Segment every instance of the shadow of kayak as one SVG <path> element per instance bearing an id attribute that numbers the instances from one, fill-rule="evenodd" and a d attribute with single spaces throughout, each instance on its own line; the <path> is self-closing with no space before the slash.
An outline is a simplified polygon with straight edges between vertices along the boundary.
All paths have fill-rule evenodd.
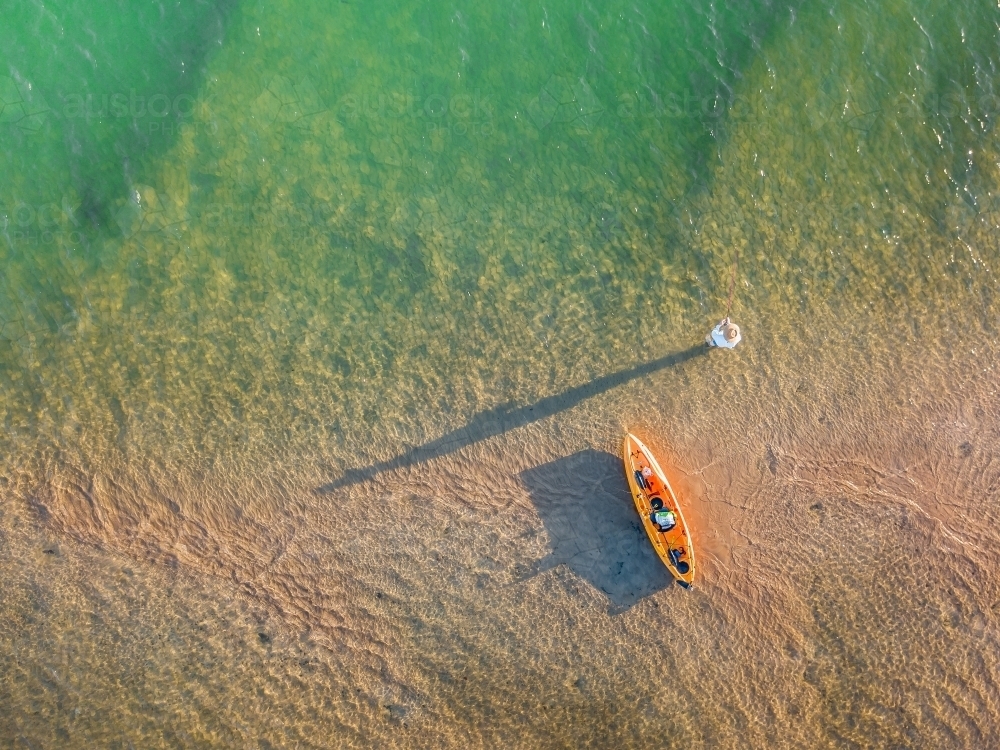
<path id="1" fill-rule="evenodd" d="M 519 475 L 529 493 L 550 540 L 550 551 L 545 557 L 534 562 L 523 581 L 562 565 L 603 593 L 609 599 L 609 614 L 620 614 L 643 599 L 671 586 L 673 579 L 652 548 L 635 507 L 624 472 L 621 458 L 606 452 L 589 449 L 527 470 Z"/>

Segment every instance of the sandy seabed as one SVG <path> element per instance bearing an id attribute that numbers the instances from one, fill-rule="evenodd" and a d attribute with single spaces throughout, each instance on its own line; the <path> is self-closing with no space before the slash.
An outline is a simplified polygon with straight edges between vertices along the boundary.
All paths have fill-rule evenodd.
<path id="1" fill-rule="evenodd" d="M 222 50 L 188 131 L 114 212 L 123 237 L 76 258 L 67 248 L 60 272 L 81 277 L 71 325 L 54 308 L 4 309 L 3 357 L 14 361 L 3 412 L 6 427 L 0 531 L 0 739 L 27 747 L 989 747 L 1000 743 L 997 552 L 996 284 L 998 167 L 980 155 L 968 181 L 984 199 L 976 206 L 947 191 L 961 136 L 941 155 L 933 131 L 870 116 L 882 81 L 905 79 L 907 67 L 829 77 L 799 55 L 764 54 L 739 83 L 749 115 L 728 124 L 707 184 L 671 194 L 687 177 L 640 155 L 668 149 L 653 124 L 616 148 L 611 127 L 588 121 L 502 130 L 490 147 L 461 149 L 436 132 L 422 152 L 399 122 L 362 123 L 353 130 L 309 104 L 317 93 L 278 65 L 235 62 Z M 693 592 L 674 587 L 642 534 L 619 462 L 624 431 L 636 431 L 656 453 L 681 494 L 699 556 L 699 579 Z M 736 249 L 741 251 L 734 315 L 746 339 L 735 352 L 693 350 L 721 314 Z M 872 43 L 863 16 L 837 38 L 819 11 L 799 21 L 848 69 Z M 554 154 L 586 147 L 623 157 L 617 179 Z M 880 170 L 919 154 L 934 170 Z M 1000 153 L 990 134 L 974 138 L 978 154 Z M 551 157 L 546 174 L 518 149 Z M 307 206 L 307 241 L 291 233 Z M 250 194 L 271 208 L 243 214 Z M 578 104 L 594 93 L 566 84 Z"/>
<path id="2" fill-rule="evenodd" d="M 996 353 L 978 337 L 940 341 L 866 334 L 861 355 L 856 334 L 794 340 L 747 325 L 747 341 L 735 351 L 701 355 L 496 435 L 475 420 L 437 455 L 331 490 L 320 450 L 254 473 L 222 464 L 194 478 L 151 464 L 87 476 L 63 469 L 30 487 L 8 487 L 2 517 L 3 699 L 16 710 L 5 714 L 0 733 L 39 746 L 516 746 L 877 747 L 987 747 L 997 739 L 998 587 L 996 583 L 996 401 L 991 380 Z M 699 554 L 699 581 L 691 593 L 674 587 L 643 536 L 621 470 L 618 442 L 625 428 L 634 429 L 658 452 L 684 499 Z M 358 460 L 391 458 L 399 444 L 383 437 L 357 447 Z M 846 358 L 865 364 L 860 382 Z"/>

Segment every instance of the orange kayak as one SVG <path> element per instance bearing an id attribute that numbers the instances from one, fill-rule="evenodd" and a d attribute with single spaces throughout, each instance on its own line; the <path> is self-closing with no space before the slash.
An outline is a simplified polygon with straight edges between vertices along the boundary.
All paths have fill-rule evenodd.
<path id="1" fill-rule="evenodd" d="M 639 515 L 655 550 L 679 585 L 689 589 L 693 583 L 695 568 L 694 550 L 688 529 L 675 494 L 665 475 L 649 449 L 634 435 L 626 434 L 623 451 L 626 474 Z"/>

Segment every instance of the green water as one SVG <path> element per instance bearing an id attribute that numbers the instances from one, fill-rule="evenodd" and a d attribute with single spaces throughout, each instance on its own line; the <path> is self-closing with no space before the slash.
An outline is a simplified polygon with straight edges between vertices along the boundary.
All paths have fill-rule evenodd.
<path id="1" fill-rule="evenodd" d="M 8 624 L 0 629 L 0 698 L 15 709 L 0 725 L 4 742 L 80 746 L 314 745 L 434 744 L 784 746 L 963 746 L 997 737 L 996 672 L 971 654 L 997 651 L 991 493 L 997 240 L 997 7 L 984 2 L 691 3 L 532 4 L 190 3 L 142 8 L 61 3 L 10 10 L 0 31 L 0 389 L 0 539 Z M 614 468 L 581 484 L 570 457 L 591 449 L 613 454 L 624 429 L 640 425 L 685 475 L 707 560 L 701 594 L 679 600 L 652 558 L 635 566 L 597 553 L 617 531 L 563 556 L 551 495 L 560 486 L 586 506 L 599 485 L 617 503 Z M 732 277 L 741 348 L 643 370 L 643 364 L 696 346 L 726 309 Z M 962 585 L 936 570 L 930 595 L 908 585 L 931 552 L 962 541 Z M 672 730 L 657 725 L 656 697 L 670 682 L 651 652 L 687 681 Z M 838 565 L 837 552 L 863 560 L 886 604 L 871 608 Z M 756 591 L 765 577 L 752 544 L 791 562 L 770 594 Z M 831 538 L 817 515 L 832 507 L 863 532 Z M 660 630 L 665 610 L 684 622 L 682 644 Z M 367 483 L 337 484 L 347 471 L 374 466 Z M 619 557 L 646 547 L 641 535 L 620 543 Z M 629 571 L 631 589 L 600 567 Z"/>
<path id="2" fill-rule="evenodd" d="M 122 57 L 121 46 L 140 56 L 150 45 L 125 45 L 149 27 L 114 16 L 98 69 L 114 72 L 68 85 L 62 82 L 81 60 L 52 60 L 28 101 L 69 100 L 45 113 L 37 133 L 20 124 L 9 130 L 8 241 L 8 284 L 34 289 L 30 312 L 13 302 L 21 295 L 10 288 L 11 343 L 23 332 L 48 331 L 56 340 L 33 348 L 61 361 L 63 346 L 107 357 L 91 373 L 120 366 L 122 379 L 99 399 L 106 418 L 109 398 L 141 410 L 162 406 L 191 411 L 191 383 L 167 396 L 184 379 L 205 380 L 196 387 L 214 414 L 196 429 L 214 431 L 221 423 L 218 410 L 260 411 L 287 421 L 292 368 L 311 374 L 308 390 L 351 388 L 364 377 L 409 378 L 408 356 L 423 347 L 437 368 L 508 344 L 498 326 L 531 321 L 539 328 L 578 298 L 578 326 L 634 328 L 620 310 L 634 305 L 645 273 L 678 313 L 707 292 L 707 284 L 669 283 L 668 269 L 690 264 L 703 276 L 711 272 L 711 258 L 685 258 L 670 221 L 685 193 L 705 182 L 726 99 L 753 46 L 786 11 L 770 8 L 706 19 L 702 8 L 678 7 L 676 15 L 622 7 L 598 13 L 568 7 L 550 20 L 542 9 L 431 8 L 378 11 L 342 6 L 272 10 L 243 7 L 229 18 L 224 37 L 191 45 L 188 26 L 204 22 L 195 12 L 177 19 L 177 31 L 150 39 L 160 56 Z M 79 338 L 107 326 L 136 332 L 142 341 L 115 352 Z M 324 398 L 296 418 L 328 423 L 358 398 Z M 178 339 L 201 335 L 207 325 L 219 357 L 216 377 L 208 376 L 202 347 L 177 347 Z M 217 371 L 220 366 L 269 375 L 242 383 Z M 609 359 L 600 346 L 580 363 L 585 374 Z M 27 17 L 14 38 L 46 44 Z M 130 116 L 155 99 L 157 114 L 171 104 L 169 116 Z M 55 396 L 29 388 L 10 404 Z M 266 407 L 260 386 L 284 402 Z M 707 22 L 732 31 L 715 40 Z M 542 357 L 537 335 L 526 361 Z M 169 350 L 187 374 L 171 372 Z M 145 185 L 156 194 L 135 204 Z M 142 361 L 166 367 L 154 376 Z M 203 93 L 190 103 L 196 80 Z M 457 320 L 478 321 L 458 331 Z"/>

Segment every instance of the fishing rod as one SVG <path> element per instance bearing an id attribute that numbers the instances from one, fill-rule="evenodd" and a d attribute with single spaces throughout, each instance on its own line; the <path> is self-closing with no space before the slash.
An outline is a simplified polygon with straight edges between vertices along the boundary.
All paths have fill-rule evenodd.
<path id="1" fill-rule="evenodd" d="M 737 246 L 734 262 L 732 268 L 731 283 L 730 281 L 726 317 L 728 319 L 730 316 L 734 293 L 740 254 L 739 253 L 739 249 Z"/>

